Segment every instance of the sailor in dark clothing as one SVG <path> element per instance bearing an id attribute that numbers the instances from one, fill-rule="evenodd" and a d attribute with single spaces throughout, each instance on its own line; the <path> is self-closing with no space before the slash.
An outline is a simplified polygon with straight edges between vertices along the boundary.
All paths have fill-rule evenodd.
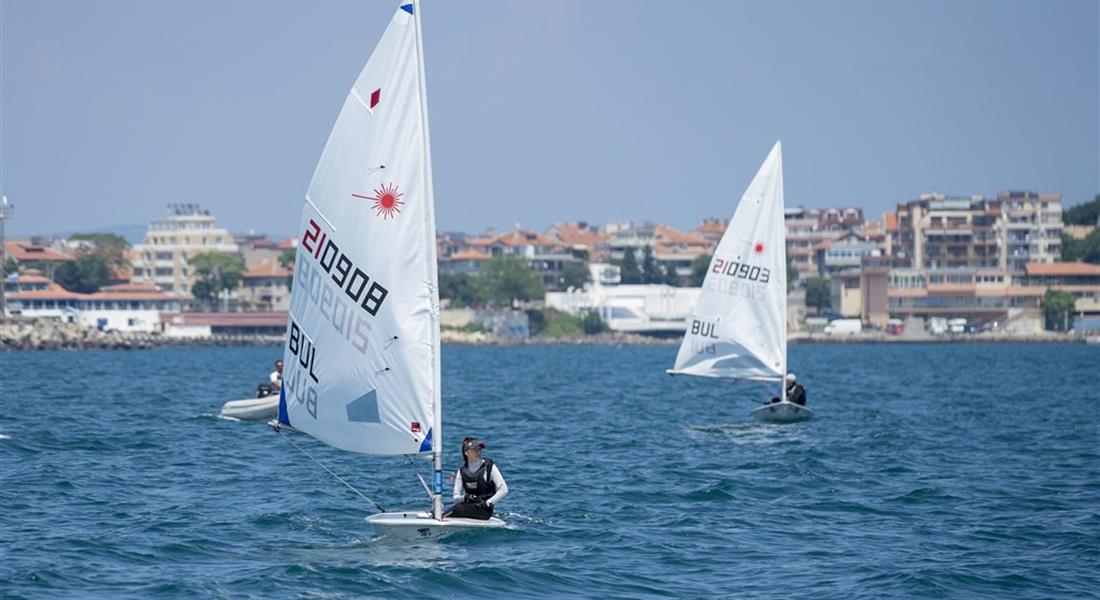
<path id="1" fill-rule="evenodd" d="M 508 492 L 508 488 L 499 470 L 491 459 L 481 457 L 481 452 L 485 447 L 484 443 L 473 437 L 465 437 L 462 443 L 462 450 L 464 465 L 456 473 L 453 491 L 454 504 L 444 513 L 443 517 L 469 518 L 487 520 L 492 516 L 494 507 Z"/>
<path id="2" fill-rule="evenodd" d="M 806 394 L 803 386 L 797 383 L 796 376 L 792 373 L 788 373 L 785 378 L 786 388 L 786 399 L 790 402 L 804 407 L 806 403 Z M 781 402 L 780 397 L 773 397 L 770 403 L 777 403 Z"/>

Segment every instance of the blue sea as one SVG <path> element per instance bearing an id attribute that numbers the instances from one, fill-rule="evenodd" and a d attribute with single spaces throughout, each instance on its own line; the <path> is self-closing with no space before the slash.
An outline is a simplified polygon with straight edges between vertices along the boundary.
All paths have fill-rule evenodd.
<path id="1" fill-rule="evenodd" d="M 442 357 L 447 469 L 456 468 L 462 435 L 481 435 L 512 490 L 497 512 L 511 528 L 408 545 L 374 536 L 363 520 L 373 509 L 264 425 L 216 417 L 223 401 L 250 396 L 279 353 L 278 348 L 200 348 L 117 351 L 0 353 L 0 595 L 6 598 L 346 598 L 581 597 L 604 598 L 784 597 L 1079 598 L 1100 596 L 1100 347 L 1079 345 L 976 344 L 877 345 L 792 345 L 790 364 L 806 387 L 816 420 L 796 425 L 758 425 L 748 412 L 769 394 L 762 386 L 667 376 L 676 347 L 445 347 Z M 345 454 L 299 434 L 293 439 L 386 508 L 427 507 L 426 494 L 403 459 Z"/>

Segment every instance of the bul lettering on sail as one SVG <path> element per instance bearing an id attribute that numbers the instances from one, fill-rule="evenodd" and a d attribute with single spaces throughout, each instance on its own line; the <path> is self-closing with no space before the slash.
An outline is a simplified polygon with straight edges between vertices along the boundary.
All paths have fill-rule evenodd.
<path id="1" fill-rule="evenodd" d="M 716 324 L 712 322 L 707 322 L 694 319 L 693 318 L 691 328 L 691 334 L 714 339 L 719 339 L 715 332 Z"/>

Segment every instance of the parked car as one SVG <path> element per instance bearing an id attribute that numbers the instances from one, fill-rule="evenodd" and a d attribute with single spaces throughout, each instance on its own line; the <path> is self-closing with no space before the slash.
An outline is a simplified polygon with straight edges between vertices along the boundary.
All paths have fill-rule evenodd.
<path id="1" fill-rule="evenodd" d="M 946 333 L 948 330 L 947 320 L 941 317 L 932 317 L 927 321 L 926 328 L 928 332 L 934 335 L 940 335 Z"/>
<path id="2" fill-rule="evenodd" d="M 886 324 L 885 331 L 889 334 L 898 335 L 904 333 L 904 322 L 900 319 L 889 319 Z"/>
<path id="3" fill-rule="evenodd" d="M 955 318 L 947 321 L 948 330 L 952 333 L 966 333 L 967 320 L 963 318 Z"/>

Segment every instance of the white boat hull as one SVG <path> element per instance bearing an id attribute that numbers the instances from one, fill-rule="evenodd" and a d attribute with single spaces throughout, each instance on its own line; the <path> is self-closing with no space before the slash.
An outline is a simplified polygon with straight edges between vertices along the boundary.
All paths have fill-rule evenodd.
<path id="1" fill-rule="evenodd" d="M 789 402 L 781 402 L 765 405 L 757 408 L 752 411 L 752 415 L 757 419 L 763 422 L 772 423 L 791 423 L 803 421 L 810 419 L 814 416 L 813 412 L 803 406 Z"/>
<path id="2" fill-rule="evenodd" d="M 276 418 L 278 414 L 279 397 L 276 393 L 267 397 L 245 399 L 226 402 L 221 409 L 221 416 L 230 417 L 245 420 L 268 420 Z"/>
<path id="3" fill-rule="evenodd" d="M 461 518 L 433 519 L 430 512 L 385 512 L 369 516 L 365 519 L 373 528 L 377 534 L 401 539 L 438 539 L 459 532 L 466 531 L 505 528 L 505 523 L 496 517 L 484 520 Z"/>

